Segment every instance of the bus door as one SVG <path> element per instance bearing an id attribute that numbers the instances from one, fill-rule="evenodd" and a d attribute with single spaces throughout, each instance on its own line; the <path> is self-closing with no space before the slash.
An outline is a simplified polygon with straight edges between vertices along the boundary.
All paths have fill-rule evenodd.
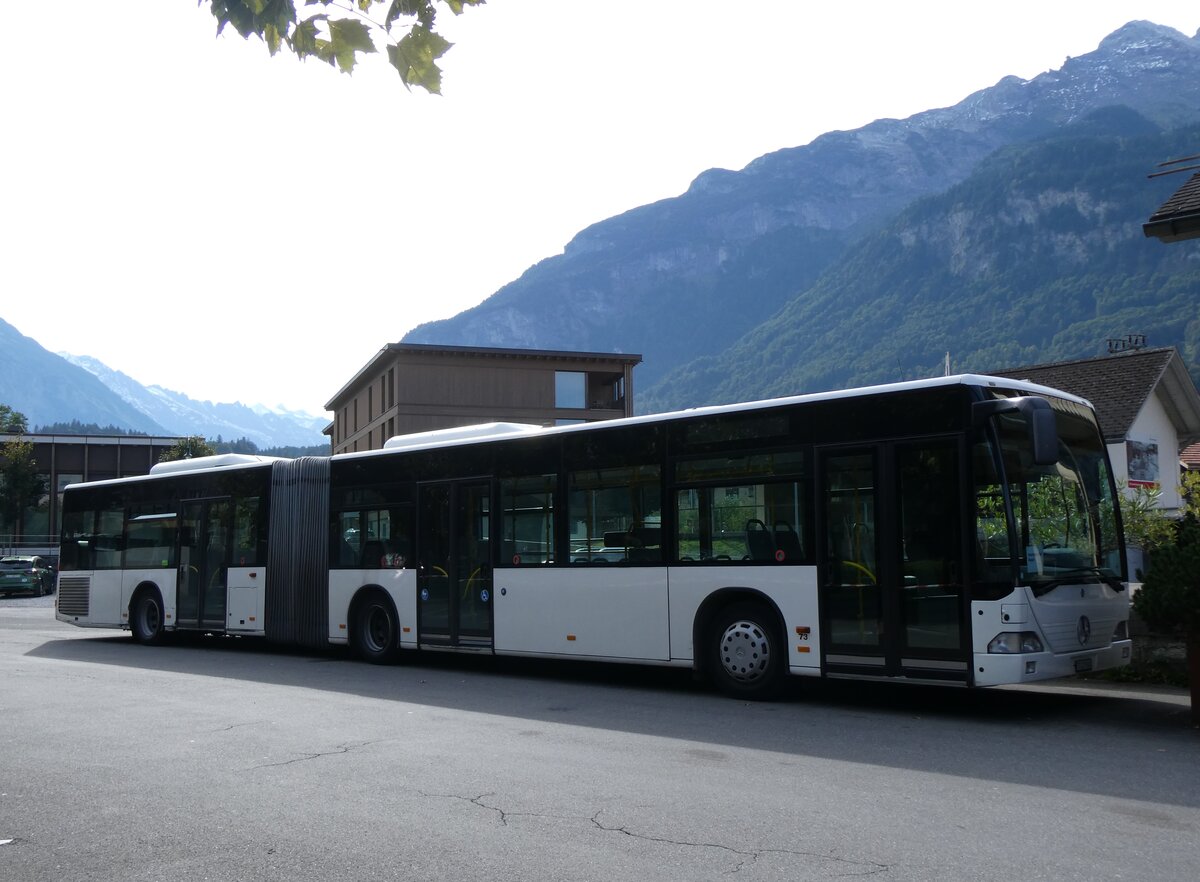
<path id="1" fill-rule="evenodd" d="M 475 479 L 467 481 L 434 483 L 420 486 L 419 494 L 417 562 L 418 566 L 418 641 L 424 643 L 438 643 L 453 646 L 491 647 L 493 631 L 492 600 L 492 573 L 490 555 L 491 481 Z"/>
<path id="2" fill-rule="evenodd" d="M 176 606 L 176 627 L 193 629 L 225 629 L 225 617 L 229 552 L 233 506 L 230 498 L 181 501 Z"/>
<path id="3" fill-rule="evenodd" d="M 969 627 L 964 582 L 966 567 L 963 524 L 968 522 L 960 438 L 950 437 L 821 450 L 819 519 L 823 665 L 828 673 L 968 682 Z"/>

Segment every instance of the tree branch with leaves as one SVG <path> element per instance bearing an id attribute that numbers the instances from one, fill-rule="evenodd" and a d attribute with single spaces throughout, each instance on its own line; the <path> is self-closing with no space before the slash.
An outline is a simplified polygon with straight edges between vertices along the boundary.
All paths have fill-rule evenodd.
<path id="1" fill-rule="evenodd" d="M 162 463 L 215 455 L 216 449 L 201 436 L 188 436 L 178 440 L 169 448 L 161 454 L 158 461 Z"/>
<path id="2" fill-rule="evenodd" d="M 28 430 L 28 422 L 26 416 L 22 413 L 13 409 L 8 405 L 0 404 L 0 434 L 25 434 Z"/>
<path id="3" fill-rule="evenodd" d="M 37 471 L 37 462 L 33 455 L 34 445 L 32 441 L 16 438 L 0 442 L 0 529 L 18 538 L 23 534 L 25 512 L 27 508 L 37 503 L 48 491 L 46 477 Z"/>
<path id="4" fill-rule="evenodd" d="M 245 38 L 255 35 L 263 40 L 272 56 L 285 48 L 301 59 L 314 57 L 350 74 L 361 56 L 378 52 L 377 42 L 385 46 L 388 62 L 396 69 L 407 89 L 416 86 L 440 95 L 442 74 L 437 62 L 452 45 L 435 30 L 437 7 L 444 6 L 457 16 L 467 7 L 482 5 L 486 0 L 198 0 L 201 4 L 208 2 L 218 25 L 218 34 L 229 25 Z"/>

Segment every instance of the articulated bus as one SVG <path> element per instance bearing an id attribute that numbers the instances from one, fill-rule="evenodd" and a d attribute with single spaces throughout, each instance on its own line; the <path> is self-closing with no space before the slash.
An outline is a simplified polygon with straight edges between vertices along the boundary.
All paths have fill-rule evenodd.
<path id="1" fill-rule="evenodd" d="M 737 698 L 768 698 L 788 675 L 888 679 L 979 686 L 1020 683 L 1127 665 L 1130 655 L 1125 557 L 1115 483 L 1092 407 L 1078 397 L 1019 381 L 968 375 L 553 428 L 498 423 L 393 437 L 382 450 L 293 460 L 227 455 L 158 464 L 149 476 L 71 485 L 64 494 L 57 619 L 84 627 L 126 628 L 140 644 L 158 644 L 183 631 L 252 636 L 307 647 L 346 644 L 367 662 L 391 662 L 419 649 L 688 667 Z"/>

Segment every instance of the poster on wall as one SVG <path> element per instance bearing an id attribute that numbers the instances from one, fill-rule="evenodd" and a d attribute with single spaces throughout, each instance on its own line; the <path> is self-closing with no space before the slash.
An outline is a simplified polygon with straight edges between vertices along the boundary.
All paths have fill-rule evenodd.
<path id="1" fill-rule="evenodd" d="M 1156 442 L 1144 442 L 1127 439 L 1128 485 L 1132 487 L 1144 487 L 1157 488 L 1159 483 L 1159 469 L 1158 446 Z"/>

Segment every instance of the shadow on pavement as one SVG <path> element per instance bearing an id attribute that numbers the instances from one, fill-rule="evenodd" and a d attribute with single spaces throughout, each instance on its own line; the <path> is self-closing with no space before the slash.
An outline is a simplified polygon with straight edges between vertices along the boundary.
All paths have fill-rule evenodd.
<path id="1" fill-rule="evenodd" d="M 735 748 L 750 748 L 782 754 L 853 762 L 1200 807 L 1200 737 L 1188 726 L 1189 708 L 1178 692 L 1138 690 L 1077 681 L 1033 687 L 980 690 L 873 682 L 795 679 L 777 703 L 748 703 L 725 698 L 693 680 L 690 670 L 582 662 L 422 653 L 390 668 L 354 663 L 343 650 L 310 652 L 281 648 L 251 638 L 188 636 L 161 647 L 139 647 L 126 636 L 93 636 L 49 640 L 25 654 L 35 657 L 273 684 L 531 720 L 638 733 Z"/>

